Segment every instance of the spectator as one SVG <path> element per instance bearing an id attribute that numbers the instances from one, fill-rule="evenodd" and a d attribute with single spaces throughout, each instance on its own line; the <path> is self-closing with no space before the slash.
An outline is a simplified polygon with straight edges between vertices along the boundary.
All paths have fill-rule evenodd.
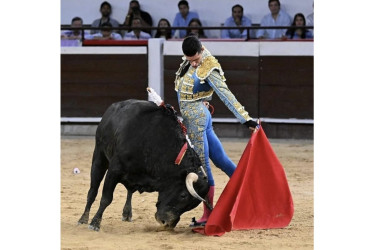
<path id="1" fill-rule="evenodd" d="M 132 0 L 131 2 L 130 0 L 128 12 L 123 25 L 130 28 L 132 21 L 135 17 L 139 18 L 141 21 L 141 26 L 146 27 L 152 27 L 153 23 L 151 15 L 147 12 L 141 10 L 139 2 L 136 0 Z M 150 30 L 145 29 L 141 31 L 151 34 L 151 30 Z M 130 29 L 127 31 L 129 32 L 132 30 Z"/>
<path id="2" fill-rule="evenodd" d="M 151 38 L 150 34 L 142 31 L 137 27 L 141 27 L 141 22 L 140 18 L 134 17 L 131 25 L 132 31 L 126 34 L 124 38 L 124 40 L 147 40 Z"/>
<path id="3" fill-rule="evenodd" d="M 292 21 L 292 20 L 288 13 L 280 9 L 281 5 L 279 0 L 269 0 L 268 5 L 270 12 L 270 13 L 266 15 L 262 18 L 261 25 L 262 26 L 290 26 Z M 270 39 L 285 38 L 285 35 L 286 29 L 259 29 L 257 33 L 257 38 L 261 39 L 265 38 Z"/>
<path id="4" fill-rule="evenodd" d="M 61 31 L 61 39 L 72 40 L 81 40 L 82 38 L 82 31 L 80 30 L 65 30 Z M 83 24 L 83 21 L 81 17 L 74 17 L 71 22 L 71 27 L 74 28 L 82 28 Z M 90 36 L 90 32 L 85 30 L 84 33 L 85 38 L 87 38 Z"/>
<path id="5" fill-rule="evenodd" d="M 185 0 L 181 0 L 178 4 L 179 11 L 176 15 L 173 22 L 173 27 L 188 27 L 188 25 L 192 18 L 199 18 L 198 14 L 195 12 L 190 12 L 189 9 L 189 5 L 187 1 Z M 186 30 L 178 29 L 180 30 L 172 30 L 172 37 L 177 38 L 184 38 L 186 35 Z"/>
<path id="6" fill-rule="evenodd" d="M 286 33 L 287 38 L 292 39 L 298 39 L 313 38 L 313 36 L 311 32 L 305 28 L 306 23 L 304 15 L 301 13 L 297 13 L 294 17 L 294 19 L 292 25 L 293 26 L 297 26 L 301 28 L 289 28 Z"/>
<path id="7" fill-rule="evenodd" d="M 122 36 L 118 33 L 114 32 L 112 29 L 112 24 L 108 22 L 106 23 L 101 24 L 101 31 L 92 35 L 92 39 L 97 40 L 122 40 Z"/>
<path id="8" fill-rule="evenodd" d="M 187 31 L 187 35 L 191 34 L 189 33 L 193 33 L 199 38 L 207 38 L 205 34 L 203 29 L 193 29 L 197 27 L 202 27 L 201 21 L 197 18 L 193 18 L 189 23 Z"/>
<path id="9" fill-rule="evenodd" d="M 110 18 L 111 12 L 112 10 L 111 5 L 109 2 L 105 1 L 101 4 L 100 8 L 101 16 L 102 14 L 101 18 L 94 20 L 94 21 L 91 26 L 94 27 L 101 27 L 103 23 L 111 23 L 112 27 L 119 27 L 119 22 L 116 20 L 112 18 Z M 101 31 L 99 30 L 92 30 L 91 33 L 98 33 Z"/>
<path id="10" fill-rule="evenodd" d="M 166 27 L 171 27 L 170 23 L 167 19 L 163 18 L 161 18 L 158 23 L 158 28 L 156 33 L 154 37 L 157 38 L 165 38 L 167 40 L 171 38 L 171 29 L 162 29 Z"/>
<path id="11" fill-rule="evenodd" d="M 247 38 L 247 29 L 239 28 L 242 26 L 252 26 L 252 23 L 250 19 L 242 15 L 244 10 L 242 6 L 238 4 L 237 4 L 232 7 L 232 16 L 226 19 L 225 24 L 224 22 L 224 27 L 233 27 L 237 25 L 238 29 L 229 29 L 231 30 L 226 29 L 222 30 L 221 37 L 221 38 L 225 39 L 234 38 Z"/>

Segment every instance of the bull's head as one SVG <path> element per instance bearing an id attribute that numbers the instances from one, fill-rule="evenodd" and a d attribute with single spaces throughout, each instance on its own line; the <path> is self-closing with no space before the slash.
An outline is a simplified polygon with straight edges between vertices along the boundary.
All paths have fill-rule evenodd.
<path id="1" fill-rule="evenodd" d="M 174 228 L 180 220 L 180 216 L 185 212 L 193 209 L 199 205 L 201 201 L 206 201 L 200 197 L 205 197 L 209 190 L 209 186 L 202 170 L 197 173 L 192 172 L 187 174 L 184 181 L 178 181 L 178 185 L 170 186 L 163 189 L 159 191 L 159 196 L 158 201 L 156 205 L 157 209 L 155 216 L 156 220 L 166 228 Z"/>

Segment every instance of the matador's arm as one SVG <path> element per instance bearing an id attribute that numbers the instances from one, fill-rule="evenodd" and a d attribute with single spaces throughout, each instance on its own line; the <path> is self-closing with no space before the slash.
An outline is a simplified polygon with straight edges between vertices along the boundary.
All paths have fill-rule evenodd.
<path id="1" fill-rule="evenodd" d="M 215 70 L 211 72 L 211 73 L 206 79 L 209 84 L 214 90 L 215 92 L 223 102 L 235 116 L 239 119 L 240 123 L 244 124 L 245 123 L 250 120 L 251 120 L 251 118 L 248 114 L 248 113 L 244 108 L 238 101 L 233 94 L 229 89 L 222 76 Z"/>

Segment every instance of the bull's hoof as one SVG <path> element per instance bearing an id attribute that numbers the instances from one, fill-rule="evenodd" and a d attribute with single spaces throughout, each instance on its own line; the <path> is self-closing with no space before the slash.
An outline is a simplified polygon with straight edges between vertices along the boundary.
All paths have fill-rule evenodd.
<path id="1" fill-rule="evenodd" d="M 125 206 L 125 207 L 122 214 L 122 221 L 126 221 L 131 222 L 132 220 L 132 211 L 131 206 Z"/>
<path id="2" fill-rule="evenodd" d="M 98 219 L 94 217 L 89 226 L 87 227 L 91 230 L 98 231 L 100 230 L 101 219 L 102 218 Z"/>
<path id="3" fill-rule="evenodd" d="M 88 215 L 83 214 L 81 218 L 80 219 L 79 218 L 78 225 L 81 224 L 88 224 L 88 219 L 89 219 Z"/>
<path id="4" fill-rule="evenodd" d="M 77 224 L 79 225 L 84 224 L 88 224 L 88 222 L 83 221 L 79 220 Z"/>
<path id="5" fill-rule="evenodd" d="M 132 222 L 132 217 L 131 216 L 127 216 L 123 215 L 122 217 L 122 221 L 125 221 Z"/>
<path id="6" fill-rule="evenodd" d="M 98 231 L 100 230 L 100 227 L 91 225 L 90 225 L 87 227 L 91 230 Z"/>

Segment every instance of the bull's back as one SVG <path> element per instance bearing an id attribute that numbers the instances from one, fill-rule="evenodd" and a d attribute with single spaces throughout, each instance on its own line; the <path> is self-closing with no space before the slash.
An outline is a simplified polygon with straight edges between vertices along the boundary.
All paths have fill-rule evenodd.
<path id="1" fill-rule="evenodd" d="M 116 146 L 117 147 L 120 142 L 124 140 L 132 140 L 137 137 L 141 136 L 141 131 L 150 129 L 151 124 L 150 123 L 151 117 L 161 109 L 158 106 L 152 102 L 141 100 L 131 99 L 124 101 L 114 103 L 106 110 L 98 127 L 96 133 L 96 146 L 105 151 L 108 149 L 112 149 Z M 107 156 L 110 156 L 112 152 L 105 152 Z"/>

